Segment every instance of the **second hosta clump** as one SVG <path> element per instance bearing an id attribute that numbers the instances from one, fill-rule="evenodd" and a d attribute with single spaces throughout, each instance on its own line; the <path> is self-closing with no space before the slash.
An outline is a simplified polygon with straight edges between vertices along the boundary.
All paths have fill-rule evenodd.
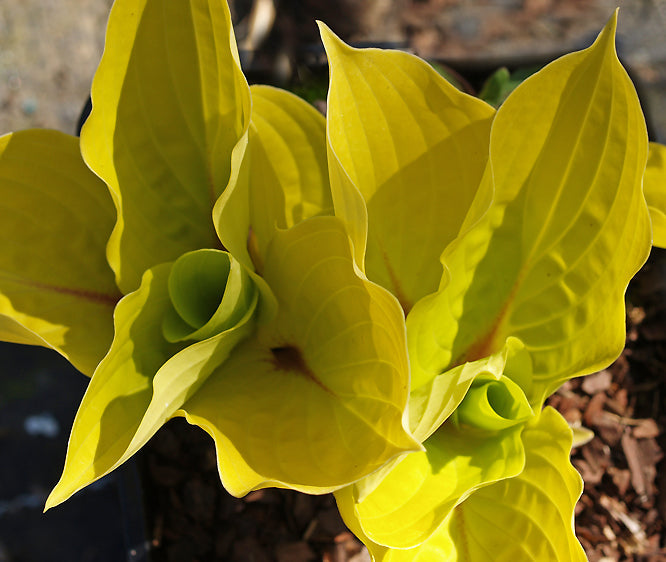
<path id="1" fill-rule="evenodd" d="M 92 87 L 93 111 L 78 139 L 37 129 L 0 137 L 0 234 L 0 338 L 55 348 L 92 379 L 73 425 L 63 474 L 46 504 L 50 508 L 127 460 L 171 417 L 184 416 L 215 439 L 221 483 L 235 496 L 267 485 L 335 495 L 346 523 L 366 544 L 375 560 L 572 560 L 585 558 L 571 523 L 582 481 L 569 462 L 572 434 L 562 417 L 543 402 L 563 381 L 604 367 L 620 353 L 624 340 L 624 290 L 655 244 L 666 244 L 664 148 L 649 144 L 636 92 L 614 53 L 615 16 L 591 48 L 559 59 L 520 85 L 498 110 L 455 89 L 420 59 L 400 52 L 350 49 L 322 24 L 321 29 L 332 73 L 327 118 L 285 90 L 247 84 L 240 69 L 227 5 L 219 0 L 116 0 L 110 16 L 105 52 Z"/>

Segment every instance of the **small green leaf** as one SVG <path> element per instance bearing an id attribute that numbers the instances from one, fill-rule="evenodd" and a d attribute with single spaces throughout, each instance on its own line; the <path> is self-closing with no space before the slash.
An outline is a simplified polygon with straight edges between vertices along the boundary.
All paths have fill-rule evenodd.
<path id="1" fill-rule="evenodd" d="M 409 404 L 410 428 L 415 437 L 422 441 L 426 439 L 451 415 L 464 399 L 473 382 L 477 379 L 500 381 L 504 375 L 519 385 L 524 390 L 529 389 L 532 375 L 530 359 L 522 343 L 515 338 L 508 338 L 502 350 L 488 357 L 458 366 L 435 377 L 427 384 L 411 390 Z"/>
<path id="2" fill-rule="evenodd" d="M 266 248 L 277 229 L 286 229 L 312 216 L 332 214 L 332 203 L 326 158 L 325 118 L 310 105 L 291 93 L 273 87 L 251 86 L 252 104 L 252 115 L 247 146 L 238 175 L 228 189 L 234 193 L 225 194 L 216 205 L 214 216 L 220 238 L 225 246 L 247 266 L 251 260 L 260 272 Z M 248 236 L 251 236 L 252 247 L 248 255 Z"/>
<path id="3" fill-rule="evenodd" d="M 573 442 L 572 447 L 575 448 L 584 445 L 592 440 L 595 436 L 593 431 L 585 427 L 578 425 L 570 425 L 573 435 Z"/>
<path id="4" fill-rule="evenodd" d="M 499 107 L 511 90 L 511 76 L 509 71 L 505 66 L 498 69 L 487 79 L 479 93 L 478 97 L 494 107 Z"/>
<path id="5" fill-rule="evenodd" d="M 650 222 L 641 186 L 647 153 L 646 128 L 634 87 L 618 61 L 614 48 L 615 16 L 591 48 L 560 58 L 518 87 L 499 109 L 493 124 L 490 146 L 491 173 L 483 178 L 494 185 L 495 199 L 488 213 L 448 247 L 442 257 L 447 270 L 439 293 L 419 301 L 407 321 L 413 378 L 417 385 L 456 365 L 490 355 L 502 347 L 508 336 L 515 336 L 525 344 L 534 364 L 534 383 L 527 397 L 536 406 L 566 379 L 603 368 L 621 352 L 625 337 L 624 293 L 628 282 L 646 259 L 650 248 Z"/>
<path id="6" fill-rule="evenodd" d="M 491 120 L 495 112 L 489 105 L 459 91 L 422 60 L 402 52 L 373 49 L 354 49 L 344 44 L 325 25 L 319 24 L 330 65 L 331 83 L 328 101 L 328 135 L 333 159 L 337 160 L 353 185 L 360 191 L 367 204 L 369 226 L 365 264 L 367 275 L 397 296 L 406 312 L 420 298 L 437 289 L 442 272 L 439 256 L 448 243 L 456 237 L 478 188 L 486 164 Z M 336 207 L 336 213 L 349 223 L 359 219 L 348 215 L 346 206 Z"/>
<path id="7" fill-rule="evenodd" d="M 120 296 L 105 258 L 105 247 L 116 215 L 105 185 L 88 170 L 80 155 L 78 139 L 58 132 L 45 130 L 29 130 L 0 137 L 0 261 L 0 340 L 52 347 L 89 377 L 110 346 L 113 335 L 113 309 Z"/>
<path id="8" fill-rule="evenodd" d="M 653 245 L 662 248 L 666 248 L 666 146 L 652 142 L 649 145 L 648 159 L 644 177 L 644 192 L 647 202 L 649 208 L 652 225 Z"/>
<path id="9" fill-rule="evenodd" d="M 189 2 L 162 2 L 158 0 L 116 0 L 111 11 L 104 54 L 92 86 L 93 110 L 81 133 L 82 150 L 86 162 L 108 185 L 119 213 L 108 251 L 109 262 L 115 271 L 119 287 L 126 293 L 136 288 L 144 271 L 158 263 L 170 261 L 190 250 L 219 246 L 211 217 L 213 205 L 230 180 L 231 152 L 247 128 L 250 109 L 249 89 L 241 72 L 227 3 L 214 0 L 193 0 Z"/>
<path id="10" fill-rule="evenodd" d="M 477 377 L 464 399 L 454 413 L 456 423 L 480 428 L 492 431 L 505 429 L 519 424 L 529 419 L 533 414 L 530 406 L 521 388 L 509 378 L 502 376 L 499 381 L 486 375 Z"/>
<path id="11" fill-rule="evenodd" d="M 361 478 L 399 454 L 421 448 L 405 428 L 404 412 L 407 400 L 409 380 L 403 316 L 397 301 L 386 291 L 359 276 L 353 262 L 349 239 L 341 221 L 333 217 L 317 217 L 301 222 L 287 231 L 277 231 L 267 249 L 263 276 L 278 300 L 278 313 L 273 323 L 259 326 L 256 335 L 241 343 L 181 409 L 189 421 L 205 429 L 215 440 L 221 480 L 229 492 L 240 497 L 253 489 L 270 486 L 287 487 L 310 493 L 326 493 Z"/>
<path id="12" fill-rule="evenodd" d="M 486 81 L 478 97 L 496 108 L 497 108 L 503 103 L 513 90 L 521 84 L 527 78 L 539 70 L 539 67 L 525 67 L 510 73 L 505 67 L 497 69 Z"/>

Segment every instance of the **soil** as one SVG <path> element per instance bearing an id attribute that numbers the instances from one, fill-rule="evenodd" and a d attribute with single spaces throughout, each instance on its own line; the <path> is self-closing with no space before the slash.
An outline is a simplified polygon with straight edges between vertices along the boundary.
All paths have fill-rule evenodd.
<path id="1" fill-rule="evenodd" d="M 224 560 L 243 562 L 368 561 L 367 551 L 342 524 L 331 496 L 314 497 L 281 490 L 262 490 L 240 499 L 230 497 L 219 484 L 212 442 L 202 431 L 178 419 L 167 423 L 136 459 L 143 477 L 147 514 L 144 535 L 130 535 L 141 529 L 141 507 L 136 500 L 132 466 L 73 499 L 60 512 L 40 516 L 42 501 L 62 466 L 67 431 L 86 382 L 42 349 L 26 354 L 25 349 L 6 345 L 0 349 L 5 368 L 0 371 L 0 452 L 14 462 L 0 465 L 0 562 L 43 562 L 67 560 L 118 561 L 124 549 L 129 559 L 177 562 Z M 322 61 L 313 19 L 322 19 L 350 42 L 374 41 L 442 60 L 454 67 L 490 68 L 501 58 L 515 65 L 534 60 L 534 55 L 550 57 L 588 44 L 619 2 L 620 6 L 620 52 L 631 67 L 653 120 L 653 138 L 666 141 L 666 41 L 666 2 L 659 0 L 616 2 L 601 0 L 398 0 L 282 1 L 270 34 L 257 49 L 248 44 L 250 0 L 232 1 L 243 56 L 251 72 L 281 82 L 303 73 L 304 64 Z M 594 440 L 574 450 L 573 463 L 585 478 L 585 491 L 577 507 L 576 530 L 591 562 L 622 560 L 648 562 L 666 561 L 666 397 L 666 252 L 656 250 L 627 292 L 627 346 L 621 357 L 605 371 L 567 383 L 549 401 L 569 420 L 594 430 Z M 72 133 L 102 47 L 103 27 L 110 0 L 4 0 L 0 5 L 0 131 L 43 125 Z M 54 437 L 43 434 L 27 437 L 25 421 L 43 413 L 52 414 L 63 429 Z M 139 518 L 131 531 L 116 524 L 122 513 Z"/>

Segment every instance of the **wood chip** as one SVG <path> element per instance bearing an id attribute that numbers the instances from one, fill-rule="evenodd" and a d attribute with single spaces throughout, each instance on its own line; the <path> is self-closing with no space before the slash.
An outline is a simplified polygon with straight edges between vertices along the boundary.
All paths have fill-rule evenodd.
<path id="1" fill-rule="evenodd" d="M 581 387 L 583 391 L 590 395 L 594 395 L 600 392 L 606 391 L 611 387 L 612 379 L 611 373 L 607 369 L 594 374 L 586 376 L 583 381 Z"/>
<path id="2" fill-rule="evenodd" d="M 584 425 L 591 427 L 596 426 L 596 421 L 603 411 L 604 406 L 606 399 L 606 397 L 602 392 L 593 396 L 584 412 Z"/>
<path id="3" fill-rule="evenodd" d="M 660 430 L 655 420 L 651 419 L 643 419 L 638 421 L 638 425 L 632 429 L 632 436 L 637 439 L 651 438 L 655 438 L 660 434 Z"/>
<path id="4" fill-rule="evenodd" d="M 639 496 L 645 497 L 647 492 L 648 487 L 643 470 L 643 461 L 641 457 L 641 453 L 636 440 L 630 434 L 627 430 L 621 438 L 621 445 L 631 472 L 631 482 L 634 489 Z"/>
<path id="5" fill-rule="evenodd" d="M 613 482 L 617 488 L 619 496 L 624 496 L 629 488 L 631 481 L 631 472 L 626 469 L 619 469 L 615 467 L 610 467 L 608 471 L 612 478 Z"/>

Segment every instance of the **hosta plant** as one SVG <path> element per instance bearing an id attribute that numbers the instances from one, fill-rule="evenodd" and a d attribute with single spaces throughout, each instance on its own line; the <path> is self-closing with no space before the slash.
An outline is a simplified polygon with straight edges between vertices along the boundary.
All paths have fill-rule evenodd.
<path id="1" fill-rule="evenodd" d="M 377 560 L 573 560 L 585 557 L 572 529 L 573 508 L 583 485 L 569 461 L 573 433 L 561 416 L 543 403 L 565 380 L 603 368 L 621 352 L 624 340 L 624 290 L 655 244 L 666 245 L 665 147 L 648 143 L 640 102 L 614 51 L 615 15 L 590 49 L 562 57 L 521 84 L 498 109 L 456 90 L 422 60 L 402 52 L 351 49 L 321 24 L 331 71 L 327 118 L 287 91 L 247 84 L 240 68 L 228 7 L 222 0 L 116 0 L 110 15 L 105 50 L 92 87 L 93 109 L 79 139 L 53 131 L 31 130 L 0 136 L 0 337 L 7 341 L 53 347 L 91 380 L 74 421 L 62 476 L 46 502 L 51 508 L 129 459 L 170 417 L 183 416 L 214 439 L 221 482 L 234 496 L 272 485 L 316 494 L 334 492 L 343 517 Z"/>

